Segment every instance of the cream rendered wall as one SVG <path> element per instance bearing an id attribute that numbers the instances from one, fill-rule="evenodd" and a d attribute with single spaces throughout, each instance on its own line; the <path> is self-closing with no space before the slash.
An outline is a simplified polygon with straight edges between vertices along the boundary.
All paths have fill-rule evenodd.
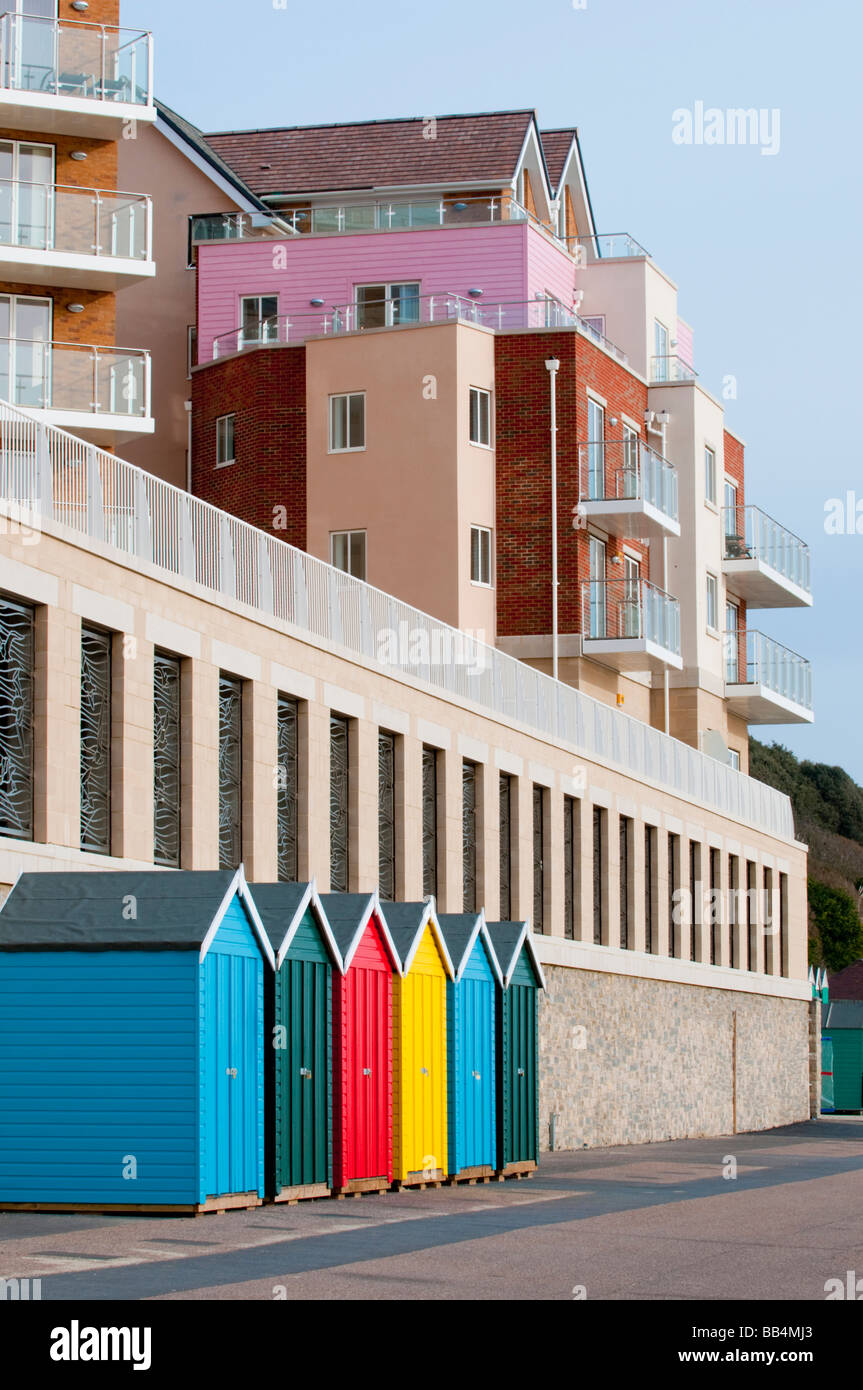
<path id="1" fill-rule="evenodd" d="M 620 258 L 591 262 L 576 271 L 576 288 L 584 293 L 579 312 L 583 317 L 605 315 L 605 337 L 627 354 L 630 368 L 640 376 L 648 378 L 654 351 L 654 320 L 659 319 L 668 329 L 670 355 L 676 351 L 670 342 L 675 338 L 677 319 L 677 287 L 651 260 L 641 258 Z"/>

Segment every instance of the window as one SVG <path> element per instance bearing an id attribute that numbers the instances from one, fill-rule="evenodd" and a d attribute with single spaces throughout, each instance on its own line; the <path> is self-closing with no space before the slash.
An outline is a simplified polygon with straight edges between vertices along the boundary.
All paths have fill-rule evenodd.
<path id="1" fill-rule="evenodd" d="M 221 674 L 219 685 L 219 869 L 237 869 L 242 858 L 242 735 L 243 731 L 242 710 L 243 681 Z"/>
<path id="2" fill-rule="evenodd" d="M 780 914 L 779 929 L 779 956 L 780 974 L 784 977 L 789 976 L 788 945 L 788 875 L 780 871 L 779 876 L 779 910 Z"/>
<path id="3" fill-rule="evenodd" d="M 589 542 L 590 587 L 589 616 L 589 637 L 594 638 L 603 638 L 606 634 L 606 547 L 604 542 L 591 535 Z"/>
<path id="4" fill-rule="evenodd" d="M 112 680 L 111 639 L 109 634 L 84 627 L 82 631 L 81 651 L 80 730 L 80 849 L 107 855 L 111 853 L 111 788 L 112 766 L 111 750 L 112 728 L 111 690 Z"/>
<path id="5" fill-rule="evenodd" d="M 395 326 L 405 323 L 415 323 L 420 321 L 420 282 L 384 283 L 356 287 L 356 314 L 357 326 L 362 329 Z"/>
<path id="6" fill-rule="evenodd" d="M 218 418 L 216 422 L 217 446 L 217 458 L 216 467 L 235 463 L 235 414 L 228 414 Z"/>
<path id="7" fill-rule="evenodd" d="M 709 855 L 710 923 L 710 963 L 715 965 L 721 963 L 721 942 L 722 922 L 720 880 L 720 851 L 715 848 L 709 848 Z"/>
<path id="8" fill-rule="evenodd" d="M 717 498 L 716 453 L 711 447 L 705 447 L 705 497 L 707 502 L 715 505 Z"/>
<path id="9" fill-rule="evenodd" d="M 708 573 L 706 577 L 706 621 L 708 630 L 716 632 L 718 623 L 718 583 L 715 575 Z"/>
<path id="10" fill-rule="evenodd" d="M 299 874 L 298 833 L 299 779 L 299 706 L 297 700 L 280 695 L 278 701 L 277 724 L 278 790 L 277 803 L 277 847 L 278 877 L 280 881 L 297 882 Z"/>
<path id="11" fill-rule="evenodd" d="M 575 798 L 564 796 L 564 936 L 568 939 L 575 940 L 575 893 L 576 875 L 575 871 L 576 827 L 576 805 Z"/>
<path id="12" fill-rule="evenodd" d="M 752 971 L 756 969 L 757 963 L 757 943 L 756 936 L 757 926 L 756 919 L 757 915 L 756 908 L 756 864 L 752 861 L 746 861 L 746 969 Z"/>
<path id="13" fill-rule="evenodd" d="M 604 851 L 605 827 L 604 823 L 605 811 L 599 807 L 593 807 L 593 936 L 594 944 L 603 944 L 604 884 Z"/>
<path id="14" fill-rule="evenodd" d="M 463 912 L 474 913 L 477 909 L 477 844 L 476 839 L 477 817 L 477 766 L 465 760 L 463 769 Z"/>
<path id="15" fill-rule="evenodd" d="M 534 785 L 533 791 L 533 930 L 539 933 L 544 932 L 544 909 L 545 887 L 544 862 L 544 806 L 545 800 L 544 789 L 540 786 Z"/>
<path id="16" fill-rule="evenodd" d="M 624 423 L 622 427 L 622 465 L 621 488 L 620 496 L 627 499 L 636 498 L 639 494 L 639 434 L 634 428 Z"/>
<path id="17" fill-rule="evenodd" d="M 588 396 L 587 409 L 588 437 L 588 499 L 602 499 L 606 496 L 605 477 L 605 409 L 596 401 Z"/>
<path id="18" fill-rule="evenodd" d="M 360 451 L 365 449 L 365 392 L 330 396 L 330 419 L 329 452 L 342 452 Z"/>
<path id="19" fill-rule="evenodd" d="M 725 510 L 724 521 L 724 531 L 726 536 L 737 536 L 740 532 L 738 525 L 737 510 L 737 486 L 727 479 L 724 484 L 724 506 Z"/>
<path id="20" fill-rule="evenodd" d="M 689 889 L 690 961 L 700 961 L 700 941 L 699 930 L 701 919 L 698 900 L 698 892 L 701 882 L 701 847 L 698 842 L 690 840 L 689 845 Z"/>
<path id="21" fill-rule="evenodd" d="M 737 684 L 739 679 L 739 610 L 736 604 L 727 601 L 726 606 L 725 641 L 725 681 L 730 684 Z"/>
<path id="22" fill-rule="evenodd" d="M 681 905 L 679 897 L 680 883 L 680 836 L 669 832 L 667 844 L 668 864 L 669 945 L 669 955 L 677 959 L 680 955 L 680 927 Z"/>
<path id="23" fill-rule="evenodd" d="M 366 580 L 366 531 L 354 531 L 331 533 L 331 562 L 334 567 L 361 580 Z"/>
<path id="24" fill-rule="evenodd" d="M 0 834 L 32 840 L 33 832 L 34 615 L 31 608 L 0 598 L 0 757 Z"/>
<path id="25" fill-rule="evenodd" d="M 244 297 L 241 301 L 241 324 L 240 347 L 276 341 L 278 337 L 278 296 L 259 295 Z"/>
<path id="26" fill-rule="evenodd" d="M 620 909 L 619 932 L 619 944 L 622 949 L 631 949 L 633 944 L 632 939 L 632 869 L 632 845 L 633 823 L 630 817 L 620 816 L 619 821 L 619 903 Z"/>
<path id="27" fill-rule="evenodd" d="M 728 855 L 728 911 L 730 938 L 730 966 L 735 969 L 740 969 L 740 930 L 738 897 L 739 891 L 739 858 L 735 855 Z"/>
<path id="28" fill-rule="evenodd" d="M 194 324 L 187 326 L 187 379 L 191 379 L 193 367 L 197 365 L 198 361 L 197 352 L 197 328 Z"/>
<path id="29" fill-rule="evenodd" d="M 379 891 L 382 901 L 393 902 L 396 897 L 396 810 L 395 806 L 396 750 L 396 737 L 386 732 L 380 732 L 378 740 L 378 812 L 379 866 Z"/>
<path id="30" fill-rule="evenodd" d="M 492 534 L 491 529 L 475 526 L 471 528 L 471 582 L 488 587 L 492 585 Z"/>
<path id="31" fill-rule="evenodd" d="M 51 362 L 52 316 L 53 300 L 0 294 L 0 398 L 14 405 L 35 408 L 47 408 L 52 401 Z"/>
<path id="32" fill-rule="evenodd" d="M 0 244 L 39 250 L 49 249 L 53 242 L 54 147 L 49 145 L 35 144 L 0 139 Z M 75 249 L 67 245 L 65 249 Z"/>
<path id="33" fill-rule="evenodd" d="M 740 770 L 740 751 L 733 749 L 729 749 L 729 766 L 734 770 Z"/>
<path id="34" fill-rule="evenodd" d="M 422 840 L 423 890 L 424 896 L 436 896 L 438 891 L 437 872 L 438 855 L 437 846 L 437 769 L 438 751 L 429 747 L 424 747 L 422 755 Z"/>
<path id="35" fill-rule="evenodd" d="M 499 910 L 501 920 L 510 920 L 512 909 L 512 890 L 511 879 L 512 857 L 512 779 L 509 774 L 501 773 L 499 783 L 499 845 L 500 849 Z"/>
<path id="36" fill-rule="evenodd" d="M 640 565 L 637 560 L 629 556 L 624 556 L 623 605 L 623 636 L 630 638 L 637 638 L 641 636 L 641 612 Z"/>
<path id="37" fill-rule="evenodd" d="M 644 881 L 645 903 L 645 950 L 649 953 L 656 953 L 657 948 L 656 931 L 656 914 L 655 909 L 657 885 L 657 872 L 656 853 L 658 832 L 655 827 L 646 824 L 644 843 Z"/>
<path id="38" fill-rule="evenodd" d="M 652 375 L 654 381 L 665 381 L 669 379 L 669 337 L 668 330 L 660 321 L 654 320 L 654 369 Z"/>
<path id="39" fill-rule="evenodd" d="M 488 390 L 471 387 L 470 392 L 470 441 L 475 444 L 491 448 L 491 394 Z"/>
<path id="40" fill-rule="evenodd" d="M 177 657 L 156 651 L 154 659 L 154 862 L 173 868 L 180 868 L 181 840 L 181 662 Z"/>
<path id="41" fill-rule="evenodd" d="M 333 715 L 330 722 L 330 892 L 348 892 L 350 851 L 349 838 L 350 825 L 349 776 L 349 755 L 350 751 L 349 720 Z"/>
<path id="42" fill-rule="evenodd" d="M 763 915 L 764 951 L 764 972 L 768 974 L 775 974 L 775 948 L 773 898 L 773 873 L 771 869 L 764 867 L 763 872 Z"/>

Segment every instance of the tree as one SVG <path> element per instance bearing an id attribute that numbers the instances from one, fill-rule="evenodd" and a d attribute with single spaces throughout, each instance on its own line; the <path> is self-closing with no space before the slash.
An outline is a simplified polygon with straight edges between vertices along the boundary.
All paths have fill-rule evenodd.
<path id="1" fill-rule="evenodd" d="M 830 972 L 838 971 L 863 956 L 863 927 L 854 901 L 849 894 L 829 887 L 809 878 L 809 907 L 820 937 L 823 962 Z"/>

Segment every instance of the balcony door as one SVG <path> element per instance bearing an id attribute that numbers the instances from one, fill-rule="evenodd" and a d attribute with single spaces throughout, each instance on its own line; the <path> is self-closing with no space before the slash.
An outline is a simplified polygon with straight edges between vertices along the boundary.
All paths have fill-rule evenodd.
<path id="1" fill-rule="evenodd" d="M 637 638 L 641 636 L 640 573 L 640 563 L 630 556 L 624 556 L 622 635 L 628 638 Z"/>
<path id="2" fill-rule="evenodd" d="M 51 402 L 51 366 L 52 300 L 0 294 L 0 398 L 14 405 L 35 408 L 46 408 Z"/>
<path id="3" fill-rule="evenodd" d="M 42 250 L 49 249 L 53 244 L 54 146 L 0 139 L 0 244 Z"/>
<path id="4" fill-rule="evenodd" d="M 598 538 L 590 536 L 590 592 L 589 615 L 589 636 L 593 638 L 603 638 L 606 634 L 606 544 Z"/>
<path id="5" fill-rule="evenodd" d="M 636 499 L 639 495 L 639 460 L 638 456 L 639 442 L 639 434 L 633 427 L 623 424 L 623 433 L 622 467 L 619 496 L 626 499 Z"/>
<path id="6" fill-rule="evenodd" d="M 57 78 L 58 0 L 7 0 L 3 21 L 4 81 L 13 88 L 31 91 L 55 91 Z"/>
<path id="7" fill-rule="evenodd" d="M 276 341 L 278 337 L 278 297 L 267 295 L 245 296 L 241 302 L 241 323 L 240 348 Z"/>
<path id="8" fill-rule="evenodd" d="M 726 607 L 725 638 L 725 679 L 728 684 L 736 684 L 739 680 L 739 609 L 737 605 L 727 601 Z"/>
<path id="9" fill-rule="evenodd" d="M 399 324 L 420 322 L 420 282 L 404 282 L 356 286 L 356 326 L 361 329 L 394 326 Z"/>
<path id="10" fill-rule="evenodd" d="M 654 370 L 652 375 L 655 382 L 663 382 L 669 380 L 669 335 L 667 327 L 655 319 L 654 324 Z"/>
<path id="11" fill-rule="evenodd" d="M 605 498 L 605 409 L 592 399 L 588 397 L 588 498 L 592 500 Z"/>

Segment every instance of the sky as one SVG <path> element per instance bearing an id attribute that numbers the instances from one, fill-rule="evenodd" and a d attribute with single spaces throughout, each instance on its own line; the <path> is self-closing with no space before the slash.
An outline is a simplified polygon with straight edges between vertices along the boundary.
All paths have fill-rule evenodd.
<path id="1" fill-rule="evenodd" d="M 813 662 L 816 724 L 754 728 L 754 736 L 791 747 L 799 756 L 842 766 L 863 784 L 863 472 L 860 422 L 863 192 L 859 153 L 863 124 L 863 5 L 847 0 L 536 0 L 330 1 L 310 5 L 294 0 L 122 0 L 122 23 L 155 33 L 156 95 L 207 131 L 535 107 L 543 127 L 578 125 L 598 232 L 630 232 L 680 288 L 679 313 L 695 328 L 695 365 L 706 388 L 719 397 L 727 377 L 735 378 L 737 399 L 725 399 L 727 425 L 746 441 L 747 497 L 810 543 L 815 604 L 812 610 L 766 610 L 751 614 L 750 623 Z M 764 113 L 763 140 L 754 145 L 675 143 L 676 113 L 700 103 L 707 109 L 752 108 Z M 844 502 L 845 534 L 827 528 L 833 498 Z M 853 504 L 860 501 L 859 535 L 853 529 Z"/>

